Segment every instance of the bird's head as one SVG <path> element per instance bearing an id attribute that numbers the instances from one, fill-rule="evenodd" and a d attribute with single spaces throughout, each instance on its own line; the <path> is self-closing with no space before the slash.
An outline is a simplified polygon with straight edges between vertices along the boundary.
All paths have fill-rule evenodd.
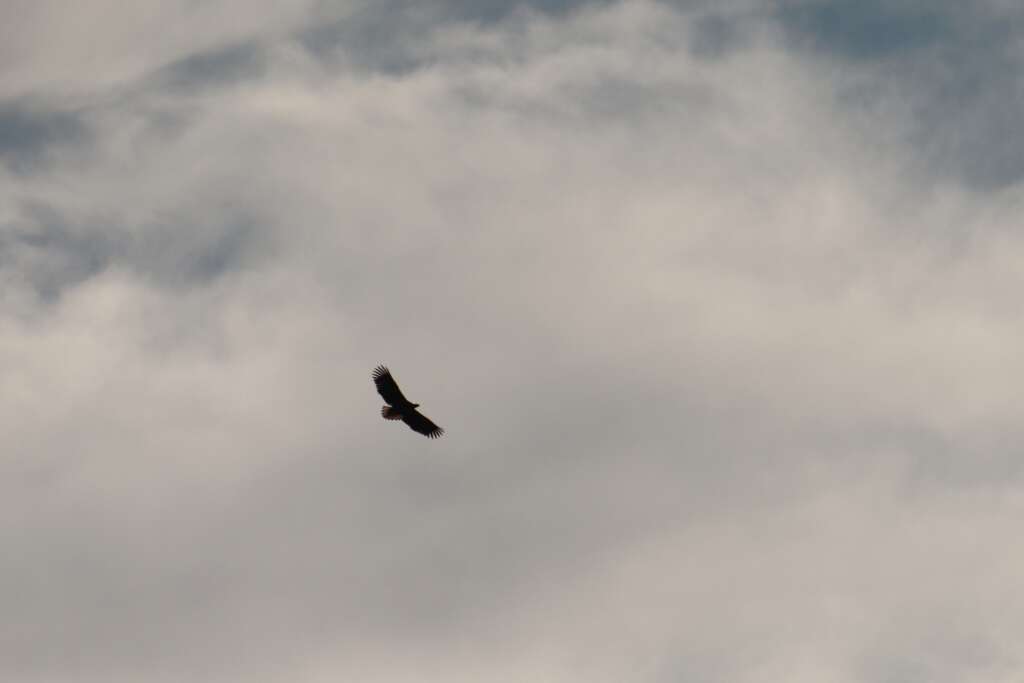
<path id="1" fill-rule="evenodd" d="M 416 408 L 420 407 L 420 404 L 413 403 L 412 406 L 414 408 Z"/>

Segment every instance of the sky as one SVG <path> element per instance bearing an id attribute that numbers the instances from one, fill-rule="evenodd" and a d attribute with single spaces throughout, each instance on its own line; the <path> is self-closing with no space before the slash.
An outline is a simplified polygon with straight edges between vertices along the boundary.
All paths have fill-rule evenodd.
<path id="1" fill-rule="evenodd" d="M 22 683 L 319 683 L 327 681 L 485 683 L 1006 683 L 1024 679 L 1024 551 L 1017 549 L 1024 510 L 1024 428 L 1020 423 L 1024 276 L 1023 8 L 1007 0 L 529 0 L 137 0 L 5 0 L 0 11 L 0 680 Z M 434 442 L 381 418 L 370 372 L 382 362 L 446 434 Z"/>

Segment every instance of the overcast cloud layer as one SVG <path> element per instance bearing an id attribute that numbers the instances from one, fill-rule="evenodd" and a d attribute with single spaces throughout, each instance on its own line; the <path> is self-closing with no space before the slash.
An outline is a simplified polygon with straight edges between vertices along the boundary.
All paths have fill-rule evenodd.
<path id="1" fill-rule="evenodd" d="M 0 13 L 0 679 L 30 683 L 209 682 L 920 683 L 1024 680 L 1024 552 L 1017 548 L 1024 508 L 1021 422 L 1024 154 L 1022 85 L 1024 11 L 1000 0 L 875 2 L 430 1 L 6 0 Z M 435 443 L 381 418 L 369 371 L 383 362 L 447 434 Z"/>

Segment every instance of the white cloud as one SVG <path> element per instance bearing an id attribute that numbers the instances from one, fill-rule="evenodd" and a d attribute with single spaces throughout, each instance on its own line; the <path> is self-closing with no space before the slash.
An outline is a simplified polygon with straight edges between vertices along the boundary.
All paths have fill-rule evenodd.
<path id="1" fill-rule="evenodd" d="M 0 78 L 5 93 L 81 99 L 91 138 L 41 171 L 9 173 L 4 188 L 0 408 L 5 432 L 0 535 L 16 560 L 0 588 L 10 608 L 0 622 L 0 670 L 20 680 L 381 680 L 719 681 L 1010 680 L 1019 669 L 1019 556 L 1007 544 L 1020 495 L 1015 416 L 1018 262 L 1014 189 L 982 193 L 915 168 L 911 147 L 869 145 L 863 111 L 848 111 L 836 95 L 854 74 L 789 51 L 770 20 L 743 14 L 742 43 L 714 59 L 690 49 L 699 11 L 626 1 L 554 17 L 526 11 L 498 23 L 430 23 L 402 49 L 412 67 L 392 71 L 306 50 L 299 38 L 307 9 L 182 3 L 132 9 L 115 23 L 80 83 L 67 85 L 81 42 L 28 66 L 29 38 L 6 49 L 21 56 Z M 191 90 L 154 77 L 170 62 L 252 39 L 264 65 Z M 388 362 L 403 386 L 448 433 L 435 444 L 379 419 L 368 371 Z M 81 34 L 40 4 L 21 20 L 25 36 Z M 162 23 L 203 26 L 187 36 L 153 29 Z M 870 126 L 902 125 L 878 110 Z"/>

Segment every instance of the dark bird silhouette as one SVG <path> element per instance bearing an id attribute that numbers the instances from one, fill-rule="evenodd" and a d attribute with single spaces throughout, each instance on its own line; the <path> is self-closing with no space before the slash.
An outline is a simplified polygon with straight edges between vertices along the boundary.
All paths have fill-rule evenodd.
<path id="1" fill-rule="evenodd" d="M 378 392 L 389 405 L 383 407 L 381 411 L 383 418 L 389 420 L 401 420 L 414 431 L 433 439 L 441 436 L 445 431 L 415 409 L 420 406 L 405 398 L 387 367 L 382 365 L 375 368 L 372 376 Z"/>

